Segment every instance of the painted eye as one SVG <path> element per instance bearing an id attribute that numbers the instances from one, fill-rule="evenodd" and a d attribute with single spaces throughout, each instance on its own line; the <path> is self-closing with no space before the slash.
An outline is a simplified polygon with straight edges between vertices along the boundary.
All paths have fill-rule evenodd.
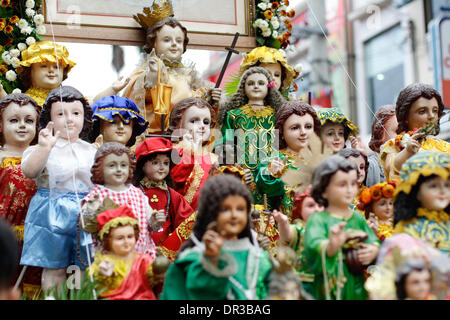
<path id="1" fill-rule="evenodd" d="M 10 123 L 16 123 L 19 121 L 16 119 L 10 119 Z"/>

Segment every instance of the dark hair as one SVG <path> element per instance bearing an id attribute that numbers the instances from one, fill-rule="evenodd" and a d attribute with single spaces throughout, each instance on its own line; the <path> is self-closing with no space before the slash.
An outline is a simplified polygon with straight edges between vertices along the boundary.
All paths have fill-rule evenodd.
<path id="1" fill-rule="evenodd" d="M 426 84 L 420 83 L 414 83 L 404 88 L 399 94 L 396 103 L 396 115 L 398 123 L 397 134 L 408 131 L 410 130 L 407 123 L 406 123 L 409 111 L 413 103 L 422 97 L 430 100 L 434 98 L 436 99 L 439 107 L 438 114 L 438 119 L 442 116 L 444 108 L 442 98 L 438 91 L 431 86 Z M 436 134 L 437 136 L 439 133 L 439 127 L 437 127 Z"/>
<path id="2" fill-rule="evenodd" d="M 414 271 L 418 272 L 426 270 L 430 273 L 430 283 L 431 281 L 431 272 L 426 263 L 421 260 L 412 258 L 407 260 L 399 266 L 398 266 L 396 270 L 395 283 L 397 299 L 400 300 L 404 300 L 409 297 L 407 297 L 406 286 L 406 282 L 409 275 Z M 431 282 L 430 287 L 431 289 Z"/>
<path id="3" fill-rule="evenodd" d="M 314 132 L 320 137 L 320 122 L 314 109 L 310 105 L 305 102 L 299 101 L 289 101 L 284 103 L 277 112 L 275 118 L 275 123 L 274 127 L 276 136 L 278 135 L 279 149 L 283 149 L 287 147 L 286 142 L 284 138 L 283 127 L 286 120 L 293 114 L 295 114 L 299 116 L 303 116 L 307 114 L 311 115 L 313 120 Z"/>
<path id="4" fill-rule="evenodd" d="M 217 121 L 217 122 L 222 125 L 226 118 L 228 112 L 234 109 L 242 107 L 248 103 L 248 98 L 245 93 L 245 83 L 248 77 L 252 74 L 257 73 L 261 73 L 267 77 L 269 84 L 272 80 L 270 74 L 264 68 L 258 67 L 251 67 L 245 71 L 241 77 L 238 87 L 235 93 L 231 96 L 229 101 L 225 102 L 223 106 L 220 106 Z M 267 95 L 264 100 L 265 105 L 271 106 L 276 113 L 281 106 L 286 101 L 279 91 L 274 87 L 269 87 Z"/>
<path id="5" fill-rule="evenodd" d="M 286 78 L 286 70 L 284 66 L 278 61 L 274 62 L 268 62 L 268 64 L 276 64 L 280 65 L 281 73 L 281 85 L 279 90 L 281 91 L 283 86 L 284 81 Z M 259 60 L 252 66 L 261 66 L 262 63 L 266 63 L 267 62 L 262 62 Z"/>
<path id="6" fill-rule="evenodd" d="M 344 123 L 340 123 L 334 122 L 330 120 L 326 120 L 324 124 L 322 125 L 321 126 L 321 131 L 327 124 L 342 125 L 344 129 L 344 141 L 348 141 L 347 140 L 350 134 L 350 130 Z M 344 147 L 345 149 L 345 144 Z"/>
<path id="7" fill-rule="evenodd" d="M 391 117 L 395 116 L 395 105 L 386 105 L 379 108 L 376 112 L 372 121 L 372 131 L 371 138 L 368 145 L 371 150 L 379 154 L 381 145 L 384 143 L 383 138 L 383 134 L 385 130 L 384 126 Z M 393 136 L 389 138 L 394 138 Z"/>
<path id="8" fill-rule="evenodd" d="M 102 145 L 96 152 L 95 157 L 94 163 L 91 169 L 91 181 L 95 184 L 104 184 L 103 169 L 103 164 L 104 160 L 108 155 L 113 153 L 119 156 L 125 153 L 128 155 L 129 161 L 129 175 L 127 181 L 124 183 L 129 183 L 132 181 L 133 175 L 135 168 L 135 161 L 129 149 L 123 145 L 117 142 L 109 142 Z"/>
<path id="9" fill-rule="evenodd" d="M 367 156 L 358 150 L 357 149 L 349 148 L 345 148 L 341 150 L 337 153 L 337 154 L 347 159 L 348 159 L 351 157 L 357 158 L 361 156 L 364 159 L 365 163 L 365 177 L 363 183 L 365 186 L 366 182 L 367 175 L 369 164 Z"/>
<path id="10" fill-rule="evenodd" d="M 355 166 L 345 158 L 337 154 L 328 157 L 319 164 L 315 169 L 313 173 L 312 180 L 312 186 L 311 195 L 318 204 L 326 207 L 328 206 L 328 202 L 322 195 L 326 190 L 333 175 L 340 170 L 345 172 L 349 172 L 352 170 L 356 170 Z"/>
<path id="11" fill-rule="evenodd" d="M 31 104 L 37 112 L 36 127 L 36 132 L 34 137 L 30 144 L 35 144 L 38 140 L 38 122 L 40 115 L 41 111 L 41 107 L 37 104 L 35 100 L 28 96 L 22 93 L 18 93 L 16 94 L 7 94 L 4 98 L 0 100 L 0 124 L 4 123 L 3 122 L 3 112 L 11 103 L 15 103 L 20 106 L 24 106 L 28 104 Z M 2 146 L 6 142 L 3 139 L 3 135 L 0 130 L 0 142 Z"/>
<path id="12" fill-rule="evenodd" d="M 19 75 L 20 80 L 21 78 L 22 84 L 25 88 L 29 88 L 32 87 L 31 74 L 32 65 L 36 63 L 34 63 L 29 67 L 23 67 Z M 68 64 L 63 70 L 63 77 L 61 81 L 61 82 L 67 79 L 69 70 L 70 69 L 70 65 Z M 43 62 L 38 62 L 41 63 L 45 63 Z M 61 64 L 62 63 L 58 64 L 61 65 Z"/>
<path id="13" fill-rule="evenodd" d="M 199 98 L 186 98 L 177 103 L 172 109 L 170 115 L 169 128 L 168 126 L 166 133 L 171 136 L 175 130 L 179 128 L 184 112 L 189 108 L 193 106 L 200 108 L 209 108 L 211 115 L 211 119 L 210 128 L 214 128 L 216 124 L 215 117 L 216 113 L 210 104 L 204 100 Z"/>
<path id="14" fill-rule="evenodd" d="M 96 138 L 100 135 L 100 129 L 101 125 L 100 122 L 102 121 L 106 123 L 110 123 L 110 122 L 100 119 L 96 120 L 98 121 L 93 121 L 92 129 L 90 134 L 89 137 L 90 142 L 94 142 Z M 135 119 L 130 119 L 130 123 L 132 121 L 133 124 L 132 133 L 131 137 L 125 145 L 128 147 L 130 147 L 134 145 L 136 141 L 137 133 L 139 130 L 139 124 L 137 120 Z M 119 117 L 121 122 L 123 122 L 121 118 Z"/>
<path id="15" fill-rule="evenodd" d="M 409 194 L 404 193 L 403 191 L 399 192 L 395 199 L 394 206 L 394 225 L 401 221 L 405 220 L 406 221 L 416 217 L 417 213 L 417 209 L 421 207 L 421 204 L 417 197 L 421 184 L 438 176 L 436 175 L 425 176 L 421 175 L 414 186 L 411 189 Z M 443 210 L 448 214 L 450 214 L 450 204 Z"/>
<path id="16" fill-rule="evenodd" d="M 18 241 L 16 236 L 12 230 L 10 224 L 2 217 L 0 217 L 0 290 L 10 287 L 12 281 L 16 271 L 19 261 L 19 248 Z"/>
<path id="17" fill-rule="evenodd" d="M 176 19 L 173 17 L 166 17 L 149 27 L 146 31 L 146 43 L 143 48 L 147 53 L 150 53 L 154 47 L 158 31 L 166 25 L 167 25 L 173 28 L 180 27 L 184 34 L 183 53 L 186 51 L 189 40 L 187 33 L 187 29 Z"/>
<path id="18" fill-rule="evenodd" d="M 108 232 L 103 235 L 103 249 L 106 251 L 111 251 L 111 249 L 109 243 L 110 238 L 111 230 L 117 228 L 118 227 L 121 227 L 129 225 L 129 224 L 124 225 L 120 224 L 118 226 L 110 229 L 110 231 Z M 139 238 L 140 232 L 139 225 L 137 224 L 133 225 L 136 243 Z"/>
<path id="19" fill-rule="evenodd" d="M 82 103 L 84 111 L 84 120 L 83 127 L 80 133 L 80 139 L 88 138 L 90 132 L 92 128 L 92 110 L 88 102 L 80 92 L 76 89 L 70 86 L 62 86 L 54 89 L 49 93 L 43 106 L 39 121 L 41 129 L 46 127 L 51 120 L 51 110 L 53 103 L 59 102 L 61 101 L 65 102 L 69 102 L 78 101 Z"/>
<path id="20" fill-rule="evenodd" d="M 144 171 L 143 173 L 143 168 L 146 162 L 151 161 L 156 158 L 159 154 L 163 154 L 167 156 L 169 158 L 170 164 L 169 169 L 169 173 L 164 180 L 169 188 L 173 186 L 173 182 L 170 174 L 170 170 L 174 167 L 174 164 L 171 157 L 172 153 L 172 151 L 167 151 L 169 152 L 157 152 L 147 155 L 140 157 L 136 164 L 136 168 L 134 173 L 133 182 L 134 186 L 139 186 L 141 181 L 145 176 Z"/>
<path id="21" fill-rule="evenodd" d="M 252 243 L 253 242 L 251 233 L 250 220 L 250 212 L 253 199 L 247 187 L 235 176 L 227 174 L 209 177 L 200 191 L 200 194 L 198 203 L 198 214 L 192 231 L 196 238 L 200 241 L 202 240 L 204 234 L 207 230 L 208 225 L 212 222 L 216 221 L 220 212 L 220 209 L 223 202 L 228 196 L 236 195 L 241 196 L 247 201 L 247 212 L 248 216 L 246 228 L 238 236 L 238 238 L 243 238 L 248 237 Z M 192 239 L 188 239 L 180 248 L 180 252 L 185 249 L 194 246 Z"/>

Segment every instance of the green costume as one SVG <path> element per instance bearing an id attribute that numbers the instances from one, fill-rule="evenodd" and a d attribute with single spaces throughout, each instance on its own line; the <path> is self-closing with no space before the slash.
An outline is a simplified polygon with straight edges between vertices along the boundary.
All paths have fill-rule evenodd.
<path id="1" fill-rule="evenodd" d="M 237 163 L 243 167 L 250 169 L 255 180 L 260 162 L 271 155 L 273 148 L 274 136 L 275 112 L 274 108 L 267 106 L 260 110 L 256 110 L 247 104 L 242 107 L 229 111 L 221 129 L 223 138 L 219 143 L 230 143 L 234 145 L 234 137 L 237 136 L 237 144 L 235 150 L 237 153 Z M 254 188 L 251 190 L 256 204 L 263 204 L 263 198 L 259 190 Z"/>
<path id="2" fill-rule="evenodd" d="M 162 300 L 221 300 L 225 299 L 236 300 L 264 299 L 267 293 L 269 278 L 272 268 L 267 252 L 257 246 L 252 245 L 248 237 L 236 240 L 225 240 L 220 253 L 217 267 L 203 254 L 205 247 L 202 243 L 182 251 L 176 261 L 170 266 L 166 276 L 161 297 Z"/>
<path id="3" fill-rule="evenodd" d="M 380 243 L 377 237 L 368 225 L 363 216 L 355 212 L 347 219 L 324 211 L 313 214 L 309 218 L 306 226 L 305 239 L 307 268 L 314 272 L 314 281 L 312 293 L 315 299 L 327 299 L 327 290 L 331 299 L 356 300 L 360 300 L 367 299 L 367 293 L 364 287 L 365 278 L 363 273 L 356 275 L 351 273 L 346 265 L 342 247 L 333 257 L 328 257 L 326 253 L 326 249 L 329 239 L 329 232 L 332 226 L 341 222 L 346 222 L 345 230 L 351 229 L 365 231 L 368 236 L 365 243 L 379 246 Z M 325 287 L 323 264 L 325 267 L 325 273 L 328 280 L 328 290 Z M 337 285 L 341 280 L 343 287 L 339 289 Z"/>

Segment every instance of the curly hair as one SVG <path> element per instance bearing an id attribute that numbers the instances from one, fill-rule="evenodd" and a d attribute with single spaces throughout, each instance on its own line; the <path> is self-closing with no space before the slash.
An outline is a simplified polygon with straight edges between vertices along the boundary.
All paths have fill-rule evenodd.
<path id="1" fill-rule="evenodd" d="M 422 207 L 421 203 L 417 198 L 418 193 L 420 189 L 421 184 L 433 178 L 437 177 L 437 175 L 431 175 L 426 177 L 421 175 L 417 181 L 417 182 L 412 188 L 409 194 L 403 192 L 399 192 L 395 199 L 394 204 L 394 225 L 401 221 L 406 221 L 416 217 L 418 208 Z M 450 215 L 450 204 L 443 210 Z"/>
<path id="2" fill-rule="evenodd" d="M 132 181 L 133 185 L 138 186 L 140 185 L 140 182 L 145 176 L 143 169 L 144 166 L 146 162 L 151 161 L 156 158 L 159 154 L 163 154 L 167 156 L 168 157 L 170 161 L 169 172 L 174 166 L 174 164 L 172 160 L 172 151 L 167 151 L 169 152 L 158 152 L 154 153 L 144 156 L 140 157 L 138 161 L 136 163 L 136 168 L 134 172 L 134 176 Z M 169 188 L 173 186 L 173 181 L 169 173 L 164 180 Z"/>
<path id="3" fill-rule="evenodd" d="M 270 75 L 264 68 L 258 67 L 251 67 L 244 72 L 241 78 L 237 89 L 235 93 L 230 97 L 229 101 L 225 102 L 219 109 L 217 121 L 221 125 L 223 124 L 226 118 L 228 112 L 234 109 L 242 107 L 248 103 L 248 98 L 245 93 L 245 84 L 247 79 L 251 74 L 258 73 L 265 75 L 269 83 L 273 81 Z M 271 106 L 277 112 L 281 105 L 286 102 L 286 101 L 279 91 L 274 87 L 268 88 L 268 93 L 264 100 L 264 104 L 267 106 Z"/>
<path id="4" fill-rule="evenodd" d="M 376 112 L 372 121 L 372 131 L 371 138 L 368 145 L 371 150 L 379 154 L 381 145 L 384 143 L 383 138 L 385 130 L 384 126 L 388 121 L 391 117 L 395 116 L 395 105 L 386 105 L 379 108 Z M 394 138 L 393 136 L 389 138 Z"/>
<path id="5" fill-rule="evenodd" d="M 114 154 L 120 156 L 125 153 L 128 155 L 129 163 L 129 174 L 126 184 L 130 183 L 132 181 L 133 175 L 135 168 L 135 161 L 131 152 L 128 148 L 121 144 L 116 142 L 109 142 L 102 145 L 97 151 L 95 155 L 94 163 L 91 169 L 91 181 L 95 184 L 104 184 L 103 167 L 103 163 L 105 158 L 110 154 Z"/>
<path id="6" fill-rule="evenodd" d="M 407 277 L 414 271 L 421 272 L 419 271 L 427 270 L 430 274 L 430 282 L 431 280 L 431 272 L 429 268 L 426 263 L 422 260 L 416 258 L 414 259 L 409 259 L 397 267 L 395 278 L 394 282 L 395 282 L 396 291 L 397 299 L 399 300 L 403 300 L 407 299 L 406 284 Z M 431 289 L 431 283 L 430 286 Z"/>
<path id="7" fill-rule="evenodd" d="M 205 183 L 200 192 L 197 218 L 192 232 L 200 242 L 204 234 L 207 230 L 208 225 L 212 222 L 216 221 L 220 212 L 221 205 L 228 196 L 238 195 L 243 197 L 247 203 L 247 212 L 248 216 L 246 228 L 238 235 L 238 238 L 243 238 L 248 237 L 252 243 L 253 242 L 251 233 L 250 220 L 249 216 L 253 199 L 247 187 L 235 176 L 228 174 L 211 176 Z M 180 252 L 185 249 L 194 246 L 194 242 L 189 238 L 180 248 Z"/>
<path id="8" fill-rule="evenodd" d="M 209 103 L 202 99 L 198 98 L 186 98 L 177 103 L 171 110 L 169 122 L 169 126 L 166 131 L 167 135 L 172 135 L 175 130 L 180 128 L 183 115 L 186 110 L 193 106 L 200 108 L 207 108 L 210 110 L 211 118 L 210 129 L 214 128 L 216 124 L 215 118 L 216 114 L 213 108 Z"/>
<path id="9" fill-rule="evenodd" d="M 143 48 L 149 54 L 155 46 L 156 39 L 157 37 L 157 33 L 166 25 L 167 25 L 173 28 L 180 27 L 184 34 L 183 53 L 186 51 L 189 40 L 187 30 L 178 20 L 173 17 L 167 17 L 159 21 L 151 26 L 146 30 L 146 43 Z"/>
<path id="10" fill-rule="evenodd" d="M 275 124 L 274 126 L 276 139 L 278 139 L 279 143 L 279 149 L 283 149 L 287 147 L 286 142 L 284 138 L 283 128 L 284 124 L 289 117 L 294 114 L 299 116 L 303 116 L 307 114 L 311 115 L 312 119 L 313 119 L 314 131 L 320 137 L 320 129 L 321 125 L 316 113 L 314 109 L 310 105 L 305 102 L 299 101 L 289 101 L 284 103 L 277 112 L 275 118 Z"/>
<path id="11" fill-rule="evenodd" d="M 312 186 L 311 195 L 318 204 L 325 207 L 328 207 L 328 201 L 322 195 L 326 190 L 333 175 L 340 170 L 345 172 L 349 172 L 352 170 L 357 170 L 355 166 L 348 160 L 340 155 L 336 154 L 328 157 L 319 164 L 315 169 L 313 173 L 312 180 Z"/>
<path id="12" fill-rule="evenodd" d="M 361 156 L 364 159 L 365 163 L 365 171 L 366 175 L 363 182 L 364 186 L 366 184 L 367 172 L 368 172 L 369 164 L 367 156 L 358 150 L 357 149 L 349 148 L 344 148 L 338 152 L 338 156 L 339 155 L 347 159 L 351 158 L 349 157 L 357 158 Z"/>
<path id="13" fill-rule="evenodd" d="M 53 103 L 60 102 L 69 102 L 78 101 L 82 103 L 84 112 L 84 120 L 83 127 L 80 133 L 79 138 L 83 139 L 88 138 L 92 128 L 92 110 L 88 102 L 80 92 L 76 89 L 70 86 L 62 86 L 54 89 L 49 93 L 43 106 L 39 121 L 40 129 L 44 129 L 51 120 L 51 110 Z"/>
<path id="14" fill-rule="evenodd" d="M 426 84 L 420 83 L 414 83 L 404 88 L 399 94 L 396 103 L 396 115 L 398 123 L 397 134 L 408 131 L 414 128 L 409 128 L 407 123 L 406 123 L 409 111 L 413 103 L 422 97 L 428 100 L 435 98 L 437 101 L 439 109 L 438 112 L 438 119 L 443 115 L 444 106 L 442 98 L 438 91 L 431 86 Z M 437 127 L 436 134 L 437 136 L 439 133 L 439 127 Z"/>
<path id="15" fill-rule="evenodd" d="M 22 93 L 17 94 L 7 94 L 4 98 L 0 100 L 0 124 L 4 123 L 3 122 L 3 112 L 11 103 L 15 103 L 20 106 L 24 106 L 28 104 L 31 104 L 37 113 L 36 126 L 36 130 L 35 135 L 33 139 L 29 144 L 35 144 L 38 140 L 38 120 L 40 116 L 41 111 L 41 107 L 37 104 L 35 100 L 28 96 Z M 0 130 L 0 142 L 2 146 L 5 143 L 2 132 Z"/>

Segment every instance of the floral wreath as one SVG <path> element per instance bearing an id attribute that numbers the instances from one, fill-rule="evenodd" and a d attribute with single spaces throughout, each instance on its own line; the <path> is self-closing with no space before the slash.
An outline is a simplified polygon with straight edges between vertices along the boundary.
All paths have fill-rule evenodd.
<path id="1" fill-rule="evenodd" d="M 348 129 L 350 135 L 352 135 L 356 136 L 359 132 L 359 131 L 358 127 L 354 125 L 352 121 L 349 119 L 341 112 L 336 108 L 332 107 L 334 108 L 319 108 L 316 112 L 322 127 L 328 121 L 333 122 L 331 123 L 341 124 Z"/>
<path id="2" fill-rule="evenodd" d="M 397 186 L 396 182 L 387 182 L 379 183 L 363 190 L 360 195 L 358 199 L 357 209 L 363 211 L 372 203 L 379 200 L 383 197 L 390 198 L 394 197 L 395 188 Z"/>

